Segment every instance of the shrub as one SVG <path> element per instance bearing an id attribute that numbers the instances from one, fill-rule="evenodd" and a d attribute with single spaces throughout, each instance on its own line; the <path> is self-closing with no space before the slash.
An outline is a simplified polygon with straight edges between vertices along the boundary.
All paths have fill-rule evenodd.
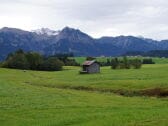
<path id="1" fill-rule="evenodd" d="M 120 65 L 119 64 L 118 58 L 115 58 L 111 60 L 111 68 L 114 69 L 118 69 L 116 68 Z"/>
<path id="2" fill-rule="evenodd" d="M 9 58 L 5 61 L 4 66 L 4 67 L 18 69 L 29 69 L 29 63 L 27 59 L 24 54 L 25 53 L 16 53 L 16 54 L 10 57 L 7 57 Z"/>
<path id="3" fill-rule="evenodd" d="M 123 68 L 128 69 L 130 69 L 131 65 L 130 60 L 127 60 L 129 59 L 125 56 L 124 58 L 123 56 L 123 66 L 124 64 Z"/>
<path id="4" fill-rule="evenodd" d="M 139 69 L 140 69 L 142 65 L 142 63 L 140 59 L 134 59 L 132 60 L 131 61 L 131 65 L 134 67 L 132 68 Z"/>
<path id="5" fill-rule="evenodd" d="M 3 67 L 3 63 L 1 61 L 0 63 L 0 67 Z"/>
<path id="6" fill-rule="evenodd" d="M 153 62 L 152 58 L 145 58 L 147 59 L 143 59 L 143 64 L 155 64 L 155 62 Z"/>
<path id="7" fill-rule="evenodd" d="M 63 62 L 56 58 L 50 58 L 46 60 L 39 66 L 39 70 L 52 71 L 58 71 L 62 70 L 62 66 L 65 64 Z"/>
<path id="8" fill-rule="evenodd" d="M 42 64 L 43 60 L 43 57 L 38 53 L 34 52 L 30 52 L 26 54 L 26 57 L 29 63 L 29 66 L 31 70 L 35 70 L 39 68 L 37 67 L 41 66 L 39 65 Z"/>

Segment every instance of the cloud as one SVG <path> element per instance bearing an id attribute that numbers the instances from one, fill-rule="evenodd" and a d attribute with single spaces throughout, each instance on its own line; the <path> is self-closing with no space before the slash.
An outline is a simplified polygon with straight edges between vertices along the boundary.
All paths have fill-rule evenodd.
<path id="1" fill-rule="evenodd" d="M 34 29 L 42 27 L 46 27 L 54 29 L 60 29 L 64 27 L 64 26 L 68 26 L 78 28 L 83 31 L 88 33 L 94 37 L 108 36 L 125 35 L 133 35 L 138 36 L 140 35 L 156 39 L 168 39 L 168 19 L 167 15 L 168 11 L 167 7 L 168 5 L 168 1 L 166 0 L 120 0 L 60 0 L 49 0 L 51 1 L 45 0 L 0 0 L 0 27 L 8 26 L 12 27 L 16 27 L 28 30 Z"/>

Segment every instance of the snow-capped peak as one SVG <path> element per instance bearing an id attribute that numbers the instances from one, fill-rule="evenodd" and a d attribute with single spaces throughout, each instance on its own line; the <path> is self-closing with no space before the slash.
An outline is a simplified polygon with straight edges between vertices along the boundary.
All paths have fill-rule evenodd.
<path id="1" fill-rule="evenodd" d="M 54 36 L 58 35 L 60 31 L 55 31 L 48 28 L 40 28 L 42 29 L 33 30 L 31 31 L 37 33 L 35 34 L 43 35 Z"/>

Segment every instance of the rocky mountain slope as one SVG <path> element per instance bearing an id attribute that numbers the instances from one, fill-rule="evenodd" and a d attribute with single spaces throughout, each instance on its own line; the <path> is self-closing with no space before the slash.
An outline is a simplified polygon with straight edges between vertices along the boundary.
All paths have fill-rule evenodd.
<path id="1" fill-rule="evenodd" d="M 0 29 L 0 59 L 3 60 L 9 53 L 14 51 L 18 49 L 22 49 L 26 51 L 36 51 L 41 53 L 45 55 L 53 55 L 57 53 L 66 53 L 71 52 L 75 54 L 77 56 L 102 56 L 100 55 L 109 56 L 115 56 L 120 55 L 128 51 L 140 51 L 161 50 L 168 50 L 168 40 L 158 41 L 150 39 L 140 38 L 132 36 L 128 36 L 108 37 L 104 37 L 97 39 L 95 39 L 77 29 L 66 27 L 60 31 L 56 31 L 46 28 L 35 30 L 30 32 L 19 29 L 11 28 L 3 27 L 5 28 Z"/>

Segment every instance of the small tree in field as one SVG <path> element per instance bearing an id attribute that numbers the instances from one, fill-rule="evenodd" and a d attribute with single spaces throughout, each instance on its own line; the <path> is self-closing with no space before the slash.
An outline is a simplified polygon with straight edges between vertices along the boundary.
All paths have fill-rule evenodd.
<path id="1" fill-rule="evenodd" d="M 125 69 L 130 69 L 130 62 L 127 57 L 123 57 L 123 64 Z"/>
<path id="2" fill-rule="evenodd" d="M 132 60 L 131 61 L 131 65 L 134 67 L 132 68 L 139 69 L 140 69 L 142 65 L 142 63 L 140 59 L 134 59 Z"/>
<path id="3" fill-rule="evenodd" d="M 29 63 L 30 69 L 33 70 L 37 70 L 40 64 L 42 64 L 43 60 L 43 57 L 38 53 L 34 52 L 30 52 L 26 54 L 25 54 L 27 59 Z"/>
<path id="4" fill-rule="evenodd" d="M 155 64 L 155 62 L 153 62 L 152 58 L 146 58 L 144 59 L 143 60 L 143 64 Z"/>
<path id="5" fill-rule="evenodd" d="M 21 69 L 29 69 L 29 64 L 24 54 L 25 53 L 17 53 L 11 57 L 10 56 L 4 64 L 4 67 L 10 68 Z"/>
<path id="6" fill-rule="evenodd" d="M 62 66 L 65 64 L 63 62 L 56 58 L 52 58 L 54 57 L 50 58 L 46 60 L 41 64 L 39 69 L 41 70 L 50 71 L 58 71 L 62 70 Z"/>
<path id="7" fill-rule="evenodd" d="M 120 65 L 119 64 L 118 58 L 115 58 L 111 60 L 111 68 L 114 69 L 118 69 L 116 68 Z"/>

